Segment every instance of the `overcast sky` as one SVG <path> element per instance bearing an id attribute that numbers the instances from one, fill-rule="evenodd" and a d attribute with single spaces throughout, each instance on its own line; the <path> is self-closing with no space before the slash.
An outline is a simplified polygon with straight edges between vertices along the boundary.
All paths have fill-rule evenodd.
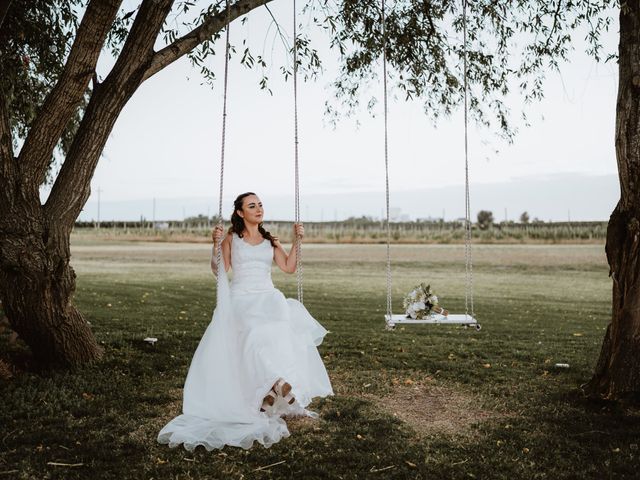
<path id="1" fill-rule="evenodd" d="M 184 58 L 145 82 L 123 111 L 111 135 L 92 182 L 92 195 L 82 218 L 94 218 L 98 187 L 105 206 L 112 202 L 158 200 L 162 205 L 188 197 L 210 199 L 211 214 L 217 210 L 222 92 L 220 81 L 212 88 L 203 84 L 199 74 Z M 561 74 L 549 73 L 543 101 L 526 109 L 532 126 L 522 126 L 514 144 L 509 146 L 490 131 L 471 127 L 470 144 L 472 195 L 474 186 L 520 182 L 551 176 L 566 179 L 568 192 L 572 190 L 571 182 L 597 176 L 609 182 L 607 198 L 598 195 L 584 196 L 592 205 L 581 205 L 586 217 L 603 216 L 617 195 L 614 132 L 617 68 L 616 63 L 599 64 L 584 54 L 582 42 L 578 42 L 570 64 L 562 65 Z M 254 190 L 266 198 L 291 196 L 291 216 L 293 212 L 293 99 L 291 82 L 284 82 L 277 69 L 283 63 L 284 49 L 273 37 L 270 14 L 263 8 L 250 13 L 247 24 L 233 23 L 231 32 L 232 42 L 239 45 L 244 37 L 258 50 L 274 57 L 269 83 L 273 96 L 258 89 L 259 72 L 245 69 L 233 61 L 229 78 L 227 153 L 225 179 L 225 210 L 230 209 L 230 199 L 240 192 Z M 305 203 L 305 194 L 314 199 L 328 198 L 321 194 L 350 194 L 358 192 L 379 192 L 383 202 L 384 181 L 383 132 L 382 118 L 363 113 L 356 119 L 345 119 L 334 129 L 324 116 L 325 102 L 333 94 L 330 84 L 336 74 L 336 60 L 324 54 L 325 73 L 318 81 L 299 85 L 301 186 L 303 202 L 312 217 L 319 217 L 324 206 Z M 393 205 L 395 193 L 451 186 L 457 197 L 464 180 L 463 127 L 461 112 L 435 126 L 425 116 L 421 104 L 394 100 L 390 104 L 390 180 Z M 291 23 L 291 3 L 280 0 L 272 3 L 272 11 L 287 32 Z M 431 206 L 432 211 L 412 217 L 426 217 L 446 209 L 462 211 L 464 200 L 442 195 L 442 205 Z M 604 37 L 605 51 L 616 51 L 618 24 Z M 130 218 L 151 217 L 151 201 L 147 212 L 131 212 Z M 567 219 L 567 205 L 558 205 L 557 219 Z M 522 103 L 515 97 L 511 106 L 517 116 Z M 102 73 L 108 71 L 110 61 L 106 55 L 101 64 Z M 220 55 L 209 61 L 221 73 Z M 326 38 L 314 33 L 319 46 L 326 44 Z M 185 214 L 207 213 L 204 203 L 200 212 L 190 211 Z M 485 207 L 472 203 L 472 212 Z M 103 219 L 110 217 L 103 207 Z M 287 212 L 277 212 L 281 219 Z M 371 211 L 380 212 L 377 204 Z"/>

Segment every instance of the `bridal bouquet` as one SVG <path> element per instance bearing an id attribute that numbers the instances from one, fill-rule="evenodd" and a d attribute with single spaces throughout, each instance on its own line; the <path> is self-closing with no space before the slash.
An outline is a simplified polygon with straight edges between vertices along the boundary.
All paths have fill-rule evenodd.
<path id="1" fill-rule="evenodd" d="M 431 290 L 431 286 L 424 283 L 418 285 L 404 298 L 403 305 L 406 311 L 407 317 L 414 319 L 423 319 L 429 316 L 434 310 L 438 313 L 442 312 L 446 315 L 445 310 L 438 306 L 438 298 Z"/>

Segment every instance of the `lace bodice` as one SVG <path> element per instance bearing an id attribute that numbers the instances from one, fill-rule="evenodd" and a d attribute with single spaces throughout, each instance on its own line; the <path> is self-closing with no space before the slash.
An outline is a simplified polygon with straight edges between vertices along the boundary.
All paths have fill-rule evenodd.
<path id="1" fill-rule="evenodd" d="M 231 284 L 232 291 L 244 290 L 262 290 L 274 288 L 271 277 L 271 270 L 273 258 L 273 248 L 268 240 L 264 239 L 260 244 L 255 245 L 251 245 L 234 233 L 231 248 L 231 254 L 233 277 Z"/>

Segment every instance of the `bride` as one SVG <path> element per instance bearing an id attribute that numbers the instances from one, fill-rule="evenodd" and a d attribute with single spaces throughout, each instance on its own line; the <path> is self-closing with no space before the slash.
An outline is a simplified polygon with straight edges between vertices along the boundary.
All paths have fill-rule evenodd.
<path id="1" fill-rule="evenodd" d="M 200 445 L 209 450 L 227 445 L 249 449 L 256 440 L 267 448 L 289 434 L 283 415 L 317 415 L 306 410 L 312 399 L 334 394 L 328 376 L 317 349 L 327 332 L 297 300 L 286 298 L 271 282 L 271 268 L 273 260 L 283 272 L 292 273 L 296 270 L 296 242 L 300 242 L 305 232 L 301 224 L 294 224 L 294 242 L 288 254 L 278 240 L 263 228 L 263 208 L 260 200 L 252 191 L 238 196 L 235 202 L 229 232 L 223 237 L 222 227 L 216 227 L 213 233 L 212 269 L 218 280 L 217 304 L 212 319 L 195 352 L 188 372 L 183 391 L 183 413 L 169 422 L 159 433 L 158 442 L 174 447 L 182 443 L 188 451 Z M 224 268 L 218 273 L 217 263 L 218 247 L 221 251 Z M 227 273 L 232 268 L 233 280 L 228 282 Z"/>

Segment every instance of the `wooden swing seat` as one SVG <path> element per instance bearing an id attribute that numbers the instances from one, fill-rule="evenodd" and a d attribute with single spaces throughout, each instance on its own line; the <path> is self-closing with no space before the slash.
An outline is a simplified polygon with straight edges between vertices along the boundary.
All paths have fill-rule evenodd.
<path id="1" fill-rule="evenodd" d="M 394 314 L 390 316 L 385 314 L 385 321 L 389 327 L 395 327 L 396 324 L 430 324 L 461 325 L 469 327 L 473 327 L 477 330 L 481 330 L 481 326 L 473 316 L 466 314 L 450 314 L 446 316 L 439 314 L 432 314 L 423 319 L 413 319 L 403 314 Z"/>

